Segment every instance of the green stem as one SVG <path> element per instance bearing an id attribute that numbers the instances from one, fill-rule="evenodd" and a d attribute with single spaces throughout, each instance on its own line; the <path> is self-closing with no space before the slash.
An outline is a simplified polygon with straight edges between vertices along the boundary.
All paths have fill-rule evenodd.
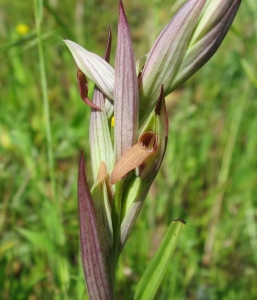
<path id="1" fill-rule="evenodd" d="M 43 102 L 44 119 L 45 127 L 45 131 L 47 144 L 47 148 L 48 164 L 50 172 L 51 187 L 52 193 L 52 199 L 55 200 L 56 194 L 55 172 L 54 171 L 54 159 L 52 145 L 51 124 L 50 119 L 49 106 L 48 95 L 47 91 L 48 91 L 46 74 L 43 47 L 41 28 L 41 25 L 43 13 L 43 0 L 34 0 L 34 9 L 36 28 L 38 48 L 39 64 L 40 81 L 41 85 Z"/>

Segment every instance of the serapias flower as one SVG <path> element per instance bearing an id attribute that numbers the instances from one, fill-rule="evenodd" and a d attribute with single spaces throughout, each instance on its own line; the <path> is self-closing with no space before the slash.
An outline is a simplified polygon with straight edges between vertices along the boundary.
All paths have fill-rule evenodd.
<path id="1" fill-rule="evenodd" d="M 141 72 L 139 83 L 139 97 L 140 125 L 152 109 L 157 101 L 161 85 L 164 84 L 164 95 L 166 96 L 189 78 L 211 58 L 218 48 L 229 29 L 233 21 L 242 0 L 188 0 L 175 15 L 158 37 L 149 54 L 136 63 L 137 69 L 137 75 Z M 86 50 L 77 44 L 67 40 L 65 41 L 71 52 L 78 66 L 86 76 L 96 83 L 101 91 L 109 98 L 113 100 L 114 84 L 114 77 L 115 72 L 113 68 L 97 55 Z"/>
<path id="2" fill-rule="evenodd" d="M 130 32 L 122 1 L 119 5 L 118 33 L 115 64 L 114 68 L 109 64 L 112 39 L 110 30 L 105 54 L 103 58 L 86 50 L 76 43 L 66 40 L 65 42 L 72 54 L 78 67 L 77 76 L 80 95 L 83 101 L 91 106 L 90 137 L 91 163 L 94 182 L 90 191 L 85 175 L 83 154 L 81 156 L 79 168 L 78 191 L 80 218 L 80 235 L 84 272 L 90 299 L 113 299 L 114 291 L 114 274 L 119 255 L 128 237 L 143 204 L 150 187 L 160 168 L 166 149 L 168 134 L 168 119 L 165 102 L 165 96 L 171 92 L 196 72 L 215 52 L 224 38 L 232 23 L 240 4 L 242 0 L 188 0 L 181 8 L 160 34 L 148 55 L 135 62 Z M 92 102 L 88 97 L 87 78 L 93 81 L 95 85 Z M 114 134 L 112 129 L 113 117 L 115 121 Z"/>

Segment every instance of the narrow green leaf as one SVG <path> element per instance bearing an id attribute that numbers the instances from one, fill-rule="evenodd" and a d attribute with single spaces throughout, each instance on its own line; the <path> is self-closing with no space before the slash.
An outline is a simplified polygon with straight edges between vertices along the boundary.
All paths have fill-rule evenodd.
<path id="1" fill-rule="evenodd" d="M 54 253 L 56 249 L 56 247 L 55 245 L 48 236 L 40 232 L 32 231 L 22 228 L 17 228 L 18 232 L 34 246 L 43 251 L 44 251 L 49 254 L 50 253 Z"/>
<path id="2" fill-rule="evenodd" d="M 185 225 L 185 223 L 181 220 L 174 220 L 171 224 L 159 248 L 155 254 L 148 267 L 144 273 L 137 286 L 134 298 L 134 300 L 149 300 L 154 299 L 156 293 L 160 285 L 165 273 L 175 248 L 180 234 Z"/>

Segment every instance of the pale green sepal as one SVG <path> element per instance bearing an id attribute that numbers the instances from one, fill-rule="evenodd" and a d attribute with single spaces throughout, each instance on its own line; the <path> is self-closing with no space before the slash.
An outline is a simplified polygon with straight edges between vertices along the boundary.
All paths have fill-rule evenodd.
<path id="1" fill-rule="evenodd" d="M 199 21 L 190 40 L 187 50 L 176 76 L 170 86 L 166 88 L 166 92 L 170 93 L 182 84 L 204 65 L 213 55 L 216 52 L 227 33 L 233 21 L 242 0 L 230 0 L 226 1 L 218 0 L 208 0 L 206 3 L 199 18 Z"/>
<path id="2" fill-rule="evenodd" d="M 140 119 L 144 120 L 149 113 L 153 108 L 157 102 L 162 84 L 164 87 L 165 95 L 168 95 L 166 89 L 171 83 L 176 75 L 185 54 L 187 48 L 192 34 L 205 1 L 206 0 L 189 0 L 183 5 L 173 18 L 162 31 L 157 39 L 150 52 L 140 77 L 139 86 L 140 103 L 139 112 Z"/>
<path id="3" fill-rule="evenodd" d="M 154 125 L 156 122 L 156 118 L 154 110 L 152 110 L 152 111 L 148 116 L 147 118 L 142 125 L 139 130 L 139 136 L 140 136 L 145 132 L 149 131 L 153 131 Z"/>
<path id="4" fill-rule="evenodd" d="M 113 148 L 111 139 L 110 132 L 108 117 L 105 111 L 107 99 L 104 99 L 104 95 L 96 87 L 94 90 L 93 98 L 92 102 L 99 107 L 101 111 L 92 108 L 91 112 L 90 125 L 90 142 L 91 162 L 94 182 L 96 182 L 101 162 L 104 162 L 106 166 L 108 174 L 110 174 L 113 168 Z"/>
<path id="5" fill-rule="evenodd" d="M 205 4 L 199 17 L 199 20 L 197 25 L 191 38 L 191 40 L 189 46 L 190 47 L 202 38 L 216 26 L 222 19 L 235 0 L 207 0 Z"/>
<path id="6" fill-rule="evenodd" d="M 113 99 L 113 93 L 115 73 L 111 65 L 99 56 L 93 53 L 88 51 L 81 46 L 73 42 L 68 40 L 63 40 L 66 44 L 71 52 L 74 58 L 79 69 L 90 79 L 91 79 L 108 98 Z"/>
<path id="7" fill-rule="evenodd" d="M 95 205 L 96 211 L 98 215 L 100 220 L 102 220 L 105 230 L 111 245 L 113 242 L 113 229 L 112 224 L 111 213 L 110 198 L 109 200 L 106 184 L 105 182 L 99 183 L 101 182 L 96 182 L 91 189 L 91 194 Z"/>
<path id="8" fill-rule="evenodd" d="M 140 280 L 137 285 L 136 290 L 134 297 L 134 300 L 153 300 L 164 276 L 171 259 L 173 253 L 178 241 L 179 236 L 185 225 L 184 221 L 177 220 L 172 222 L 163 240 L 162 241 L 160 246 L 151 261 Z"/>
<path id="9" fill-rule="evenodd" d="M 113 117 L 114 113 L 114 106 L 113 101 L 108 99 L 107 97 L 105 100 L 105 110 L 108 120 L 109 120 Z"/>
<path id="10" fill-rule="evenodd" d="M 201 67 L 201 62 L 200 58 L 202 57 L 199 55 L 206 52 L 206 40 L 203 38 L 190 48 L 188 49 L 180 67 L 178 72 L 177 72 L 176 76 L 171 84 L 166 90 L 170 93 L 173 91 L 182 84 L 195 73 L 195 69 L 197 69 Z"/>

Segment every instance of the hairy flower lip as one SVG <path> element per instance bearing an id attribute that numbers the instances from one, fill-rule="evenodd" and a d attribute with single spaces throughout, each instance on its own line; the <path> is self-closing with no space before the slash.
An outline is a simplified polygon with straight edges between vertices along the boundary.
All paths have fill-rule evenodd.
<path id="1" fill-rule="evenodd" d="M 111 183 L 114 184 L 121 179 L 131 171 L 142 165 L 146 159 L 148 157 L 153 154 L 156 150 L 158 145 L 158 139 L 155 133 L 151 131 L 149 131 L 142 134 L 136 144 L 126 151 L 124 153 L 118 161 L 113 170 L 111 176 Z"/>
<path id="2" fill-rule="evenodd" d="M 140 145 L 146 148 L 148 150 L 146 151 L 152 152 L 156 150 L 158 142 L 158 138 L 154 132 L 150 131 L 143 133 L 140 137 L 138 141 Z"/>

